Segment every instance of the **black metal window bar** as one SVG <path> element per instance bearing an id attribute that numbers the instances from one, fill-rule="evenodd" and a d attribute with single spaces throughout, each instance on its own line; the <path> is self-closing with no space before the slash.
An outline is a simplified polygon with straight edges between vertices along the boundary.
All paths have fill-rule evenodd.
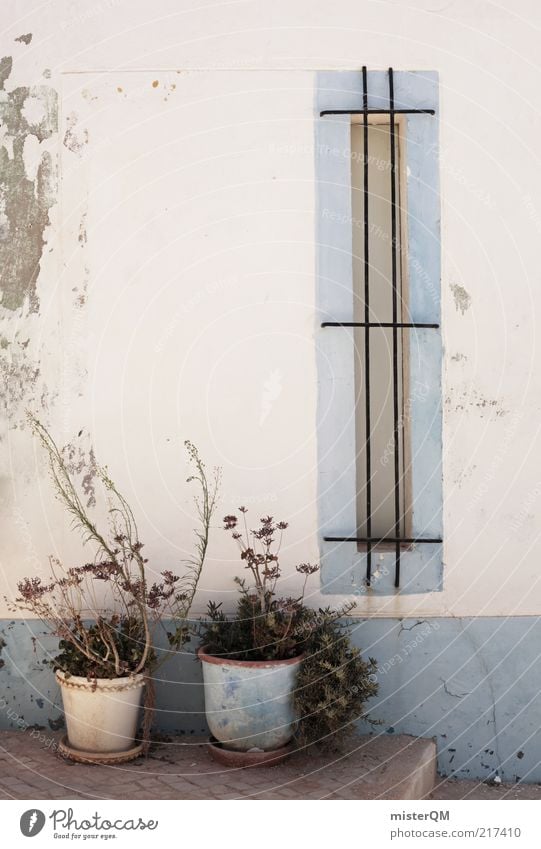
<path id="1" fill-rule="evenodd" d="M 397 229 L 397 178 L 395 116 L 405 114 L 436 114 L 434 109 L 407 109 L 395 108 L 393 68 L 388 69 L 389 108 L 385 109 L 368 109 L 367 67 L 363 65 L 362 74 L 363 106 L 360 110 L 322 110 L 319 117 L 331 115 L 363 115 L 363 187 L 364 209 L 363 233 L 364 249 L 364 322 L 323 322 L 321 327 L 357 327 L 365 329 L 364 342 L 365 415 L 366 437 L 366 537 L 351 536 L 347 537 L 324 536 L 326 542 L 348 542 L 366 544 L 367 563 L 366 570 L 366 584 L 371 585 L 373 548 L 379 544 L 395 544 L 395 588 L 400 586 L 400 560 L 402 544 L 442 543 L 440 538 L 410 538 L 399 535 L 402 522 L 400 503 L 399 420 L 398 347 L 398 329 L 414 329 L 418 328 L 439 329 L 439 323 L 411 323 L 398 321 L 398 282 L 397 278 L 398 260 Z M 393 390 L 394 505 L 395 533 L 393 537 L 372 537 L 371 447 L 370 368 L 370 330 L 380 328 L 392 328 Z M 369 214 L 368 153 L 368 128 L 370 115 L 388 115 L 390 137 L 391 229 L 392 322 L 370 322 Z"/>

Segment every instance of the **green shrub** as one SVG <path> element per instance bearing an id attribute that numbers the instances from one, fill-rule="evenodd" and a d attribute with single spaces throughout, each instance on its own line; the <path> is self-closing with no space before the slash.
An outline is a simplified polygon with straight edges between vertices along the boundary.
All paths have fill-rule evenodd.
<path id="1" fill-rule="evenodd" d="M 336 620 L 328 610 L 328 616 L 323 616 L 320 625 L 312 634 L 307 645 L 306 656 L 300 668 L 295 695 L 295 706 L 301 718 L 296 735 L 298 746 L 316 744 L 325 748 L 338 748 L 346 743 L 349 735 L 355 731 L 355 722 L 362 718 L 379 725 L 366 714 L 366 702 L 377 694 L 378 686 L 375 676 L 377 665 L 373 658 L 363 659 L 359 649 L 351 644 L 349 624 Z"/>

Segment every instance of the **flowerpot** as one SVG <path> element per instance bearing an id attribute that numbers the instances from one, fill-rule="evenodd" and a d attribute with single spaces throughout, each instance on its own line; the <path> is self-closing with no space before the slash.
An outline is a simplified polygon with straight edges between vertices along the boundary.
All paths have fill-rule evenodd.
<path id="1" fill-rule="evenodd" d="M 144 676 L 140 674 L 128 677 L 109 679 L 92 679 L 76 676 L 66 676 L 64 672 L 56 670 L 56 678 L 61 688 L 69 747 L 80 751 L 97 754 L 123 752 L 133 749 L 144 685 Z"/>
<path id="2" fill-rule="evenodd" d="M 302 656 L 291 659 L 271 661 L 240 661 L 224 659 L 207 654 L 204 647 L 198 650 L 198 657 L 202 664 L 204 685 L 206 719 L 213 737 L 226 748 L 245 752 L 255 749 L 266 751 L 283 748 L 292 738 L 298 718 L 294 708 L 293 697 Z"/>

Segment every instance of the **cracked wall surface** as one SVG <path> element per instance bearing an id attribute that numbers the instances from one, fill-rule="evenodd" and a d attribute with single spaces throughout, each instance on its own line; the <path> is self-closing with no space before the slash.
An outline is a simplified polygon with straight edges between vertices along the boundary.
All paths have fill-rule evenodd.
<path id="1" fill-rule="evenodd" d="M 537 733 L 541 704 L 541 669 L 536 648 L 541 637 L 541 617 L 509 617 L 449 618 L 421 620 L 362 620 L 355 628 L 355 642 L 366 654 L 377 657 L 379 690 L 377 698 L 369 704 L 369 715 L 382 720 L 385 733 L 407 733 L 436 739 L 438 747 L 438 768 L 441 774 L 458 778 L 487 780 L 498 776 L 504 781 L 541 782 L 541 751 Z M 367 724 L 363 730 L 373 730 Z"/>

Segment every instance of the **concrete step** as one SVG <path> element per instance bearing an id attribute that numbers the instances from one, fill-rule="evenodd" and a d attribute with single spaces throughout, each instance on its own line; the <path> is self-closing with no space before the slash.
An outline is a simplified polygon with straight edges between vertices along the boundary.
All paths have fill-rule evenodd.
<path id="1" fill-rule="evenodd" d="M 436 768 L 437 750 L 435 740 L 402 735 L 360 736 L 350 747 L 351 751 L 340 760 L 318 757 L 322 760 L 321 771 L 325 773 L 325 781 L 334 786 L 329 797 L 348 799 L 375 799 L 418 800 L 429 797 L 435 786 L 437 777 Z M 294 764 L 301 769 L 303 755 L 297 755 Z M 310 763 L 313 771 L 316 758 L 311 758 Z M 302 779 L 298 785 L 298 791 L 302 789 Z"/>

